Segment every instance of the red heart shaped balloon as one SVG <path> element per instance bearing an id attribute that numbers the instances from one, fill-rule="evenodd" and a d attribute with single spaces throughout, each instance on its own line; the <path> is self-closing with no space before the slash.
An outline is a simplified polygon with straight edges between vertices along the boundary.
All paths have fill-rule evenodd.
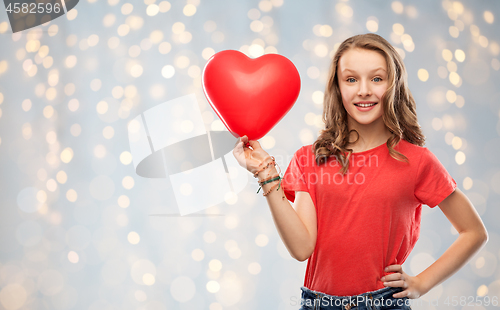
<path id="1" fill-rule="evenodd" d="M 267 54 L 254 59 L 248 57 L 239 51 L 231 50 L 224 50 L 213 55 L 208 61 L 203 71 L 202 78 L 203 91 L 211 106 L 229 131 L 237 138 L 247 134 L 249 140 L 258 140 L 267 134 L 286 114 L 292 107 L 297 99 L 300 91 L 300 77 L 296 68 L 290 60 L 283 56 L 276 54 Z"/>

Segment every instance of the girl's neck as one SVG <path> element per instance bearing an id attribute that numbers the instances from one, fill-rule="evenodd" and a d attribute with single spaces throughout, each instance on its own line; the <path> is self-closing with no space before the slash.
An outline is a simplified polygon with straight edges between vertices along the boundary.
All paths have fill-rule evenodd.
<path id="1" fill-rule="evenodd" d="M 356 135 L 355 133 L 351 135 L 349 141 L 355 141 L 355 143 L 348 143 L 347 148 L 352 148 L 354 153 L 360 152 L 374 148 L 386 142 L 390 138 L 392 134 L 385 125 L 383 121 L 382 116 L 375 121 L 369 124 L 361 124 L 357 122 L 352 118 L 348 117 L 348 126 L 349 130 L 355 129 L 359 135 L 359 139 L 356 141 Z"/>

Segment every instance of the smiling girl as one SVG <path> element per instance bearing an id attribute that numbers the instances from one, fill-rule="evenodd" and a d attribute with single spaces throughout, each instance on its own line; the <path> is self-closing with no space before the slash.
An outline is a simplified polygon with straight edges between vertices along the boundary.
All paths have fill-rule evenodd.
<path id="1" fill-rule="evenodd" d="M 279 234 L 292 257 L 300 261 L 308 260 L 302 295 L 302 309 L 370 309 L 411 309 L 407 300 L 418 298 L 459 270 L 486 242 L 488 237 L 486 230 L 474 207 L 433 153 L 423 145 L 425 140 L 417 120 L 415 101 L 407 85 L 407 73 L 401 57 L 386 40 L 375 34 L 364 34 L 349 38 L 342 43 L 334 55 L 324 97 L 323 117 L 325 128 L 313 144 L 301 147 L 294 155 L 283 177 L 277 173 L 275 159 L 262 149 L 258 141 L 249 141 L 246 136 L 241 137 L 233 152 L 240 164 L 257 177 L 263 189 Z M 434 208 L 437 204 L 459 234 L 458 238 L 433 264 L 416 276 L 409 276 L 401 267 L 419 238 L 422 204 Z M 348 183 L 348 174 L 359 177 Z"/>

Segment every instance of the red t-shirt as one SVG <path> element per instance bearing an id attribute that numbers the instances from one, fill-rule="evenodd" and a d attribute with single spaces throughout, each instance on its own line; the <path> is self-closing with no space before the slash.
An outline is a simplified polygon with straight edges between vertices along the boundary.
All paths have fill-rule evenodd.
<path id="1" fill-rule="evenodd" d="M 293 203 L 295 199 L 295 191 L 308 191 L 315 205 L 317 217 L 317 239 L 314 251 L 308 260 L 304 286 L 312 290 L 338 296 L 349 296 L 385 288 L 380 278 L 393 272 L 385 272 L 383 268 L 395 264 L 403 264 L 419 238 L 422 204 L 433 208 L 453 192 L 457 185 L 434 154 L 426 148 L 401 140 L 394 148 L 406 156 L 410 162 L 399 161 L 390 156 L 389 151 L 385 143 L 372 149 L 351 154 L 348 173 L 342 177 L 340 163 L 333 155 L 326 163 L 320 166 L 316 164 L 311 145 L 301 147 L 294 155 L 283 177 L 282 184 L 286 197 Z"/>

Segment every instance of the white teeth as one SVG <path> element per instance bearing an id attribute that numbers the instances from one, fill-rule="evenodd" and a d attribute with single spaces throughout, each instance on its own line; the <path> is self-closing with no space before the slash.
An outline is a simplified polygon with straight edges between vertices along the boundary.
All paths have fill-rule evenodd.
<path id="1" fill-rule="evenodd" d="M 364 107 L 369 107 L 375 105 L 375 103 L 371 103 L 373 104 L 357 104 L 357 106 Z"/>

